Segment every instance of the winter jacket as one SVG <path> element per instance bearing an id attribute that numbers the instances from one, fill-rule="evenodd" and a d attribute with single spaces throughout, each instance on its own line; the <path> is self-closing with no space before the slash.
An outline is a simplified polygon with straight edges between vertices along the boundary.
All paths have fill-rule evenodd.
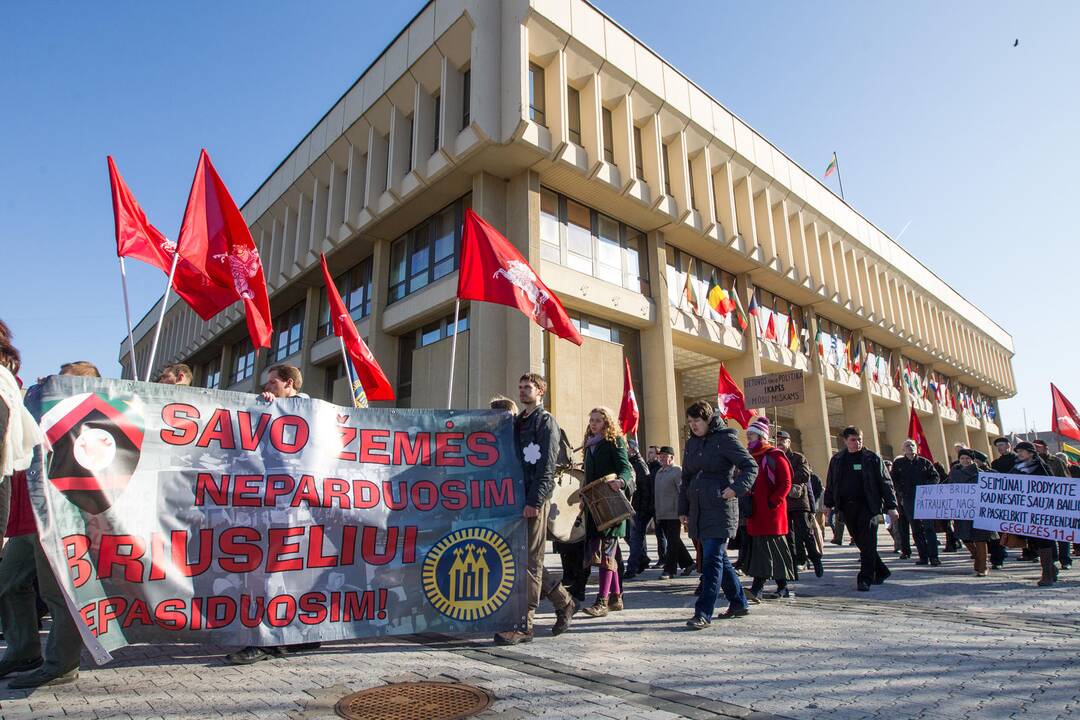
<path id="1" fill-rule="evenodd" d="M 878 455 L 864 447 L 860 452 L 859 462 L 862 467 L 863 487 L 863 497 L 872 515 L 877 515 L 887 511 L 898 509 L 892 482 L 885 470 L 883 461 Z M 824 505 L 829 508 L 835 507 L 834 492 L 840 481 L 841 461 L 848 451 L 845 449 L 834 455 L 830 461 L 825 490 Z"/>
<path id="2" fill-rule="evenodd" d="M 891 476 L 896 496 L 900 504 L 908 514 L 913 513 L 918 486 L 938 484 L 942 481 L 932 463 L 924 457 L 916 455 L 911 460 L 902 455 L 894 459 L 891 471 Z"/>
<path id="3" fill-rule="evenodd" d="M 554 478 L 560 446 L 561 433 L 555 418 L 540 405 L 528 416 L 523 410 L 515 419 L 515 425 L 517 448 L 523 468 L 525 497 L 526 504 L 538 508 L 552 497 L 555 482 Z"/>
<path id="4" fill-rule="evenodd" d="M 1047 454 L 1039 454 L 1039 457 L 1047 467 L 1050 475 L 1060 477 L 1069 477 L 1069 473 L 1065 463 L 1055 456 Z"/>
<path id="5" fill-rule="evenodd" d="M 991 463 L 992 470 L 999 473 L 1011 473 L 1013 468 L 1017 462 L 1017 458 L 1016 454 L 1010 451 L 994 459 Z"/>
<path id="6" fill-rule="evenodd" d="M 738 497 L 749 495 L 758 471 L 757 463 L 739 441 L 735 430 L 725 427 L 718 417 L 713 417 L 704 436 L 692 436 L 687 440 L 682 465 L 682 480 L 679 496 L 679 515 L 688 517 L 689 536 L 694 539 L 725 539 L 735 537 L 739 526 Z M 724 499 L 721 494 L 729 487 L 735 492 L 736 498 Z"/>
<path id="7" fill-rule="evenodd" d="M 679 516 L 678 507 L 680 487 L 682 478 L 682 469 L 677 465 L 672 465 L 667 467 L 663 467 L 658 470 L 654 479 L 654 511 L 656 520 L 677 520 Z"/>
<path id="8" fill-rule="evenodd" d="M 787 499 L 787 513 L 812 512 L 813 492 L 810 484 L 811 470 L 807 458 L 803 454 L 793 451 L 784 451 L 790 467 L 792 475 L 792 491 Z M 801 489 L 795 487 L 801 485 Z"/>
<path id="9" fill-rule="evenodd" d="M 752 450 L 751 453 L 758 465 L 758 473 L 752 489 L 752 513 L 746 523 L 747 535 L 754 536 L 787 535 L 789 527 L 788 523 L 787 496 L 792 486 L 792 469 L 785 453 L 772 445 L 763 445 Z"/>
<path id="10" fill-rule="evenodd" d="M 652 484 L 651 480 L 652 470 L 639 453 L 628 457 L 635 474 L 635 489 L 631 500 L 632 506 L 636 513 L 641 513 L 646 502 L 651 506 L 652 500 Z"/>
<path id="11" fill-rule="evenodd" d="M 972 520 L 954 520 L 955 535 L 963 542 L 983 542 L 1000 539 L 998 533 L 988 530 L 974 528 Z M 976 484 L 978 480 L 979 469 L 976 464 L 972 463 L 965 468 L 963 465 L 958 464 L 952 468 L 946 480 L 949 484 Z"/>
<path id="12" fill-rule="evenodd" d="M 603 440 L 591 448 L 585 448 L 585 485 L 613 473 L 623 480 L 624 486 L 622 490 L 628 500 L 634 495 L 634 471 L 630 462 L 626 442 L 622 436 L 615 441 Z M 625 520 L 603 531 L 598 530 L 593 517 L 586 503 L 586 537 L 591 538 L 600 537 L 621 538 L 626 536 L 629 521 Z"/>

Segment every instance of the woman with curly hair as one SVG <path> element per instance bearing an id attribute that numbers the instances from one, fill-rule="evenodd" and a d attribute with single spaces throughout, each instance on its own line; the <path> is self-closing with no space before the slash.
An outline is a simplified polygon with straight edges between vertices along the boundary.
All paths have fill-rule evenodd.
<path id="1" fill-rule="evenodd" d="M 627 444 L 613 413 L 609 408 L 599 407 L 591 411 L 584 441 L 585 455 L 585 485 L 609 475 L 618 476 L 607 482 L 612 489 L 625 494 L 628 499 L 632 497 L 634 472 L 629 460 Z M 595 603 L 583 612 L 593 617 L 604 617 L 611 611 L 623 610 L 621 586 L 618 574 L 616 554 L 619 546 L 619 539 L 626 536 L 628 524 L 625 520 L 601 532 L 591 514 L 586 507 L 586 532 L 587 554 L 590 564 L 599 566 L 599 592 Z"/>

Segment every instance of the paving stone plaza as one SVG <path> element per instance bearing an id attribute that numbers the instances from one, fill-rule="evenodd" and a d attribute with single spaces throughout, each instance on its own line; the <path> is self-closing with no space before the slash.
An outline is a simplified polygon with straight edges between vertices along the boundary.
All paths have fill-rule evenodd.
<path id="1" fill-rule="evenodd" d="M 844 718 L 1068 718 L 1080 714 L 1080 626 L 1077 581 L 1067 575 L 1053 588 L 1036 588 L 1037 564 L 1009 560 L 1004 569 L 981 579 L 973 577 L 967 552 L 942 555 L 943 566 L 929 569 L 885 555 L 894 576 L 868 593 L 856 593 L 854 578 L 858 557 L 854 547 L 827 546 L 825 577 L 802 574 L 793 600 L 764 601 L 745 619 L 721 622 L 702 632 L 687 631 L 682 624 L 691 614 L 695 576 L 659 582 L 657 569 L 626 584 L 626 610 L 598 620 L 578 615 L 570 632 L 554 639 L 546 631 L 554 619 L 549 607 L 541 607 L 536 641 L 510 649 L 494 647 L 489 639 L 414 638 L 326 644 L 320 651 L 241 667 L 226 665 L 221 656 L 231 648 L 189 645 L 137 646 L 118 651 L 112 664 L 95 669 L 85 657 L 77 683 L 28 693 L 0 688 L 0 715 L 4 720 L 58 718 L 246 718 L 304 720 L 335 717 L 333 704 L 348 693 L 385 683 L 423 680 L 467 682 L 489 691 L 495 699 L 480 718 Z"/>

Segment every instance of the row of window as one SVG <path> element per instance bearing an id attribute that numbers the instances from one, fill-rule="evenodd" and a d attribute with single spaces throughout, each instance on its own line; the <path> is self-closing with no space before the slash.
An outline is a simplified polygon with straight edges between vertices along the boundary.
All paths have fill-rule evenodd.
<path id="1" fill-rule="evenodd" d="M 613 218 L 546 188 L 541 188 L 540 228 L 541 258 L 646 295 L 650 295 L 647 263 L 645 259 L 645 237 L 643 233 Z"/>
<path id="2" fill-rule="evenodd" d="M 390 255 L 390 271 L 388 289 L 388 303 L 393 303 L 445 276 L 457 269 L 465 210 L 471 207 L 471 195 L 466 195 L 410 230 L 392 243 Z"/>

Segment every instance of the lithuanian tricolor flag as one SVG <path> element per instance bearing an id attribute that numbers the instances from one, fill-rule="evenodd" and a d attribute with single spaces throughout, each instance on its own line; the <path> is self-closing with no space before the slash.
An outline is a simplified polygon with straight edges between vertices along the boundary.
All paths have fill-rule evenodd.
<path id="1" fill-rule="evenodd" d="M 692 266 L 693 260 L 691 259 L 686 272 L 686 278 L 684 286 L 684 298 L 690 306 L 694 314 L 699 314 L 699 303 L 693 283 L 692 278 L 693 277 Z"/>
<path id="2" fill-rule="evenodd" d="M 1062 449 L 1070 463 L 1080 464 L 1080 449 L 1077 448 L 1066 443 L 1062 443 Z"/>
<path id="3" fill-rule="evenodd" d="M 837 158 L 835 152 L 834 152 L 832 157 L 825 170 L 824 175 L 826 178 L 830 175 L 836 170 L 837 164 Z"/>
<path id="4" fill-rule="evenodd" d="M 735 307 L 733 300 L 725 289 L 719 284 L 715 270 L 711 272 L 710 283 L 706 298 L 709 305 L 715 312 L 722 315 L 730 313 Z"/>

